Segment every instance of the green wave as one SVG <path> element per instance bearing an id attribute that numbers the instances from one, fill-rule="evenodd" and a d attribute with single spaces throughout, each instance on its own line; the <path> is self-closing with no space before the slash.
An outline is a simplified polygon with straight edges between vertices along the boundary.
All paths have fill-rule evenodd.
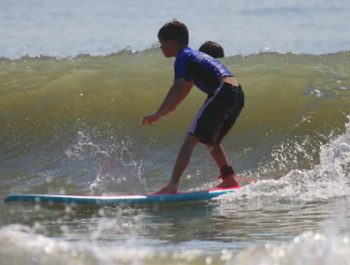
<path id="1" fill-rule="evenodd" d="M 139 159 L 147 157 L 159 157 L 160 164 L 171 168 L 182 137 L 187 130 L 194 115 L 205 99 L 205 95 L 195 88 L 175 112 L 151 127 L 141 127 L 142 117 L 156 110 L 172 82 L 173 76 L 173 59 L 165 59 L 157 48 L 136 53 L 126 51 L 106 56 L 97 56 L 81 55 L 74 58 L 59 59 L 46 57 L 31 58 L 27 56 L 17 60 L 0 59 L 0 155 L 3 161 L 10 161 L 4 168 L 11 171 L 20 158 L 24 160 L 21 171 L 24 177 L 33 165 L 32 161 L 36 161 L 36 168 L 47 168 L 43 153 L 47 155 L 51 168 L 56 168 L 52 161 L 68 159 L 63 154 L 72 151 L 79 140 L 79 133 L 88 134 L 102 150 L 108 153 L 114 151 L 127 141 L 135 142 L 125 147 Z M 295 159 L 296 144 L 305 146 L 296 156 L 304 156 L 304 162 L 294 161 L 288 168 L 305 163 L 310 165 L 310 157 L 317 160 L 320 142 L 327 140 L 329 135 L 341 133 L 350 113 L 350 52 L 340 52 L 333 54 L 318 55 L 265 53 L 246 56 L 233 56 L 222 59 L 242 85 L 246 96 L 246 104 L 239 120 L 225 141 L 232 158 L 238 161 L 238 169 L 248 169 L 260 167 L 262 163 L 273 164 L 274 169 L 278 168 L 273 161 L 280 155 L 279 163 Z M 203 156 L 198 155 L 198 166 L 203 160 Z M 154 170 L 165 170 L 161 167 L 153 165 Z M 287 157 L 280 156 L 284 152 L 289 153 Z M 97 158 L 92 154 L 89 161 Z M 33 156 L 41 157 L 36 160 Z"/>
<path id="2" fill-rule="evenodd" d="M 116 124 L 122 122 L 127 126 L 133 127 L 143 116 L 157 108 L 171 83 L 173 78 L 172 59 L 163 59 L 158 50 L 151 50 L 139 53 L 125 52 L 102 57 L 80 56 L 75 58 L 58 60 L 54 58 L 33 58 L 25 57 L 14 61 L 2 59 L 0 63 L 0 120 L 3 134 L 9 128 L 25 128 L 33 133 L 44 133 L 52 127 L 65 123 L 69 124 L 83 118 L 89 124 L 94 125 L 102 120 Z M 292 126 L 302 132 L 306 130 L 315 130 L 324 123 L 335 125 L 343 123 L 344 115 L 349 113 L 350 77 L 350 52 L 340 52 L 326 55 L 284 54 L 265 53 L 243 57 L 239 56 L 230 57 L 223 60 L 234 73 L 243 86 L 246 96 L 246 106 L 240 122 L 240 130 L 248 130 L 253 127 L 261 128 L 282 129 Z M 187 124 L 206 96 L 194 88 L 190 96 L 172 117 L 176 122 L 169 122 L 175 129 Z"/>

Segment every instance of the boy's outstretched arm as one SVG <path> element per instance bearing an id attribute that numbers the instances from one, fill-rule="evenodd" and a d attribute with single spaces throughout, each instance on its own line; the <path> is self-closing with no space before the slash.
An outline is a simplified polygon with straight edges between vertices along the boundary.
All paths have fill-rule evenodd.
<path id="1" fill-rule="evenodd" d="M 167 94 L 159 108 L 158 111 L 150 115 L 144 117 L 142 123 L 142 125 L 149 124 L 153 124 L 151 123 L 155 122 L 161 118 L 161 117 L 166 115 L 174 110 L 182 101 L 188 94 L 191 89 L 194 83 L 186 81 L 184 78 L 180 78 L 175 80 L 173 84 L 170 88 Z"/>

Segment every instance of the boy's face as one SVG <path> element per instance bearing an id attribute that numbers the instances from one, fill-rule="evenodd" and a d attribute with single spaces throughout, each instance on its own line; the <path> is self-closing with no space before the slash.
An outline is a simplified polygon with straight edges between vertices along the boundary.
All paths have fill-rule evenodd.
<path id="1" fill-rule="evenodd" d="M 160 47 L 165 57 L 176 57 L 179 49 L 179 47 L 177 43 L 175 41 L 171 40 L 166 41 L 162 39 L 159 39 L 160 45 Z"/>

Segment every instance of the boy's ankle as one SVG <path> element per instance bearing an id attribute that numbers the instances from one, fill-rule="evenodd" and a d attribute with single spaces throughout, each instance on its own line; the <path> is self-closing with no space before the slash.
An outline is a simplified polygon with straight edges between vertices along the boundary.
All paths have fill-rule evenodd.
<path id="1" fill-rule="evenodd" d="M 234 175 L 235 175 L 235 173 L 232 167 L 233 166 L 225 165 L 220 168 L 220 172 L 223 177 L 223 178 L 227 176 Z"/>

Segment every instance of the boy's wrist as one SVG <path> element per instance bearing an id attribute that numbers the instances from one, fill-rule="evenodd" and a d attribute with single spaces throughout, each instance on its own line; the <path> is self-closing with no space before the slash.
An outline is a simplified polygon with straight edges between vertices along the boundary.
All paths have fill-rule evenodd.
<path id="1" fill-rule="evenodd" d="M 165 116 L 164 112 L 163 114 L 159 109 L 154 115 L 158 116 L 160 118 L 163 116 Z"/>

